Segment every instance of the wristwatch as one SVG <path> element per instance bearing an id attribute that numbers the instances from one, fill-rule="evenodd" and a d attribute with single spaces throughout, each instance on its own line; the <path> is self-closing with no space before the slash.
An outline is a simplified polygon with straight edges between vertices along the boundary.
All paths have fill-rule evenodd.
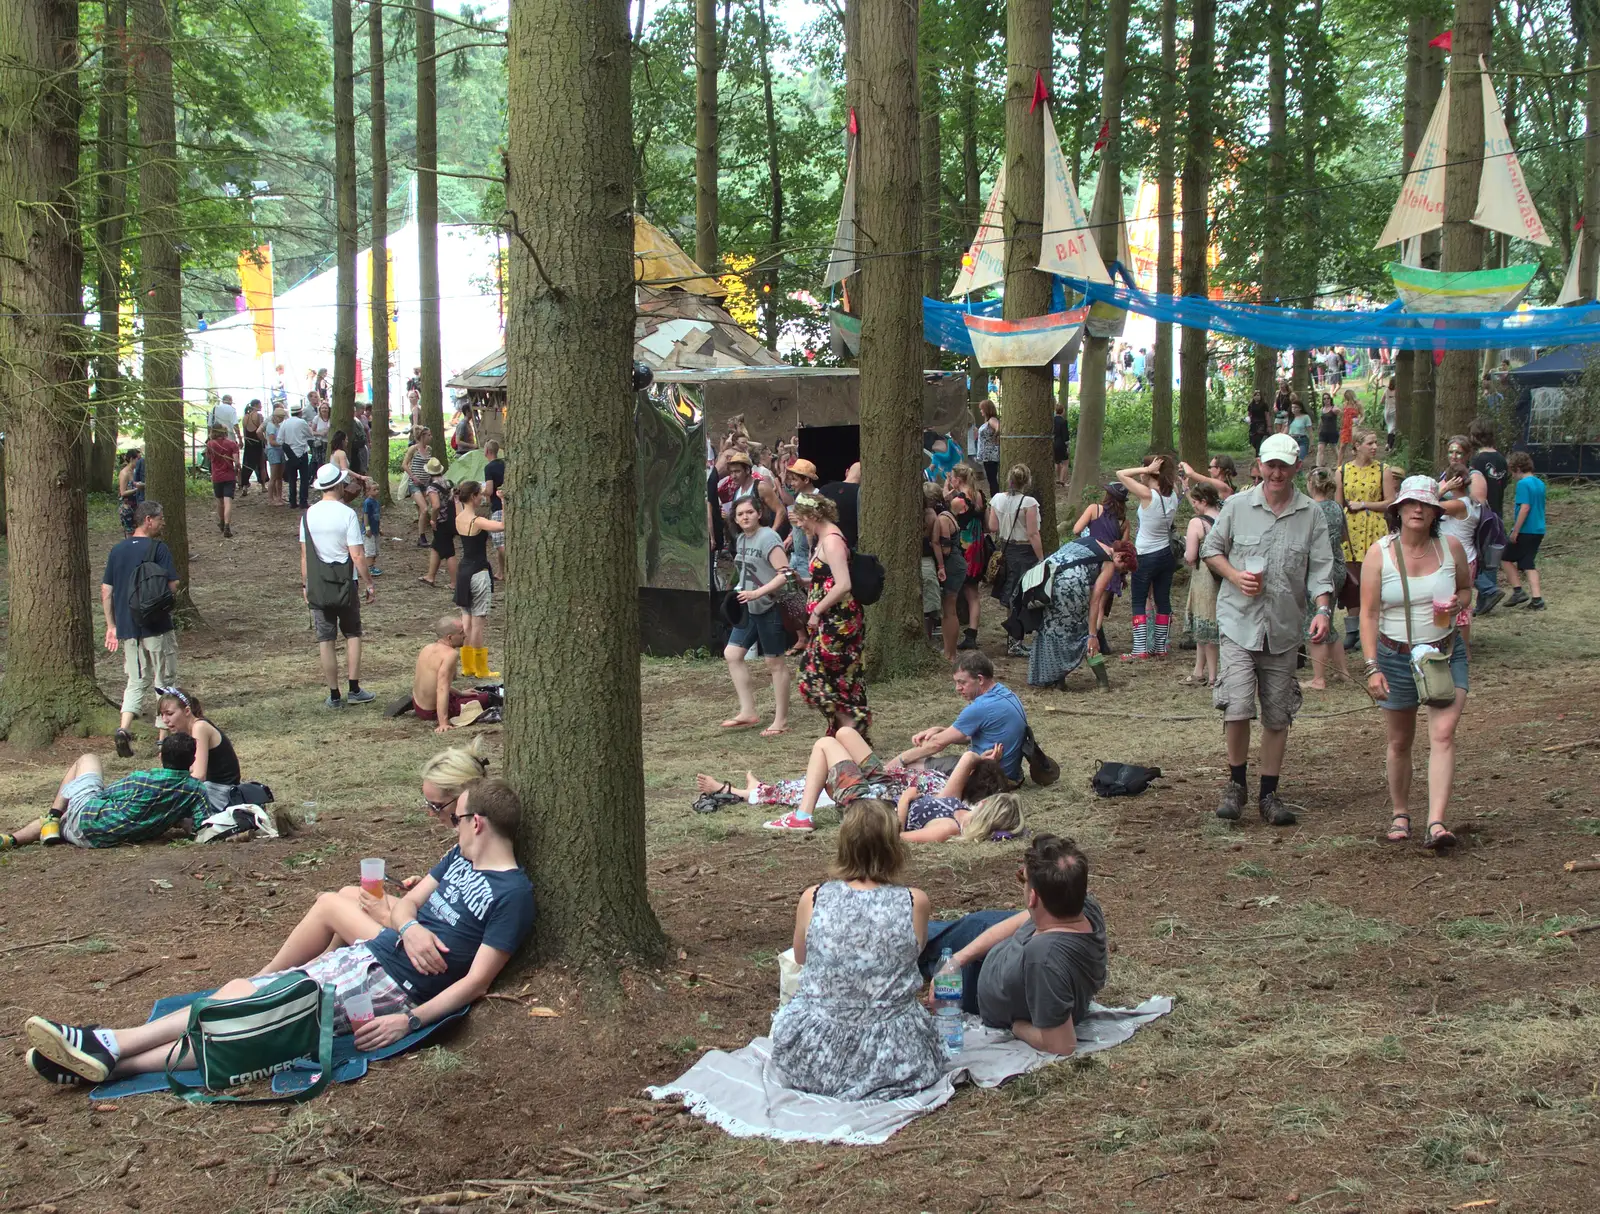
<path id="1" fill-rule="evenodd" d="M 414 1012 L 407 1012 L 407 1027 L 408 1033 L 414 1033 L 422 1030 L 423 1024 Z"/>

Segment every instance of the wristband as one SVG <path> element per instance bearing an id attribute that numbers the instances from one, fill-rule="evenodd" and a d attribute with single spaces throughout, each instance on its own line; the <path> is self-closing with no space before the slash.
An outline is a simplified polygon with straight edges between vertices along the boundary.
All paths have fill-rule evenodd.
<path id="1" fill-rule="evenodd" d="M 1319 605 L 1315 610 L 1315 614 L 1317 615 L 1331 618 L 1332 610 L 1331 606 Z"/>
<path id="2" fill-rule="evenodd" d="M 402 937 L 408 929 L 418 923 L 417 918 L 412 918 L 402 925 L 397 931 L 397 937 Z"/>

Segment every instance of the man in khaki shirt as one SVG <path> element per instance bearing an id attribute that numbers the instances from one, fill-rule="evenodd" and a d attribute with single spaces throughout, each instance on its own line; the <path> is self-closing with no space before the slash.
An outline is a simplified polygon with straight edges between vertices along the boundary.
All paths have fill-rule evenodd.
<path id="1" fill-rule="evenodd" d="M 1293 825 L 1296 816 L 1278 799 L 1277 788 L 1290 725 L 1302 699 L 1295 671 L 1310 599 L 1318 604 L 1308 633 L 1311 642 L 1325 641 L 1330 627 L 1333 559 L 1326 523 L 1310 498 L 1297 490 L 1293 481 L 1300 462 L 1298 442 L 1287 434 L 1269 436 L 1259 449 L 1264 481 L 1257 487 L 1229 498 L 1201 548 L 1201 556 L 1220 581 L 1216 611 L 1221 638 L 1214 705 L 1223 711 L 1226 747 L 1231 777 L 1216 813 L 1226 821 L 1240 818 L 1245 800 L 1250 731 L 1258 693 L 1261 702 L 1260 811 L 1263 821 L 1273 825 Z"/>

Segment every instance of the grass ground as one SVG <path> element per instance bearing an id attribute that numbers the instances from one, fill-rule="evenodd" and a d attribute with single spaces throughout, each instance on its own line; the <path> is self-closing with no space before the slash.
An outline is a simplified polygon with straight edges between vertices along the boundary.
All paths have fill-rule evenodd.
<path id="1" fill-rule="evenodd" d="M 1376 841 L 1386 820 L 1381 723 L 1358 688 L 1311 694 L 1292 738 L 1284 794 L 1304 809 L 1292 830 L 1220 823 L 1210 813 L 1225 769 L 1206 693 L 1178 688 L 1188 655 L 1114 674 L 1116 694 L 1023 690 L 1022 663 L 999 659 L 1064 777 L 1024 798 L 1030 827 L 1076 835 L 1089 854 L 1114 946 L 1106 1003 L 1171 993 L 1176 1011 L 1113 1052 L 1055 1066 L 991 1092 L 966 1091 L 880 1148 L 850 1149 L 737 1140 L 638 1098 L 643 1085 L 673 1078 L 709 1047 L 733 1048 L 764 1031 L 776 998 L 775 953 L 789 942 L 794 895 L 825 872 L 833 837 L 769 837 L 752 806 L 703 817 L 688 812 L 693 773 L 788 775 L 801 770 L 812 723 L 771 742 L 717 728 L 731 695 L 720 662 L 643 661 L 651 900 L 674 942 L 673 963 L 598 984 L 552 968 L 521 973 L 435 1044 L 299 1108 L 195 1108 L 158 1096 L 103 1106 L 40 1086 L 21 1066 L 21 1019 L 31 1011 L 116 1023 L 142 1018 L 156 996 L 204 987 L 257 966 L 318 890 L 352 882 L 361 855 L 387 855 L 392 871 L 420 872 L 441 847 L 418 811 L 415 772 L 436 741 L 416 723 L 384 721 L 374 709 L 325 712 L 297 582 L 291 518 L 254 496 L 240 504 L 236 540 L 223 541 L 193 501 L 194 594 L 205 624 L 180 640 L 182 678 L 234 740 L 248 776 L 266 781 L 305 824 L 291 839 L 202 848 L 179 842 L 94 853 L 34 848 L 0 858 L 0 1046 L 0 1210 L 294 1211 L 300 1214 L 458 1208 L 552 1210 L 1218 1211 L 1593 1211 L 1600 1125 L 1600 935 L 1555 934 L 1600 918 L 1600 874 L 1564 874 L 1560 862 L 1600 852 L 1593 688 L 1600 648 L 1582 605 L 1599 590 L 1600 500 L 1588 492 L 1555 491 L 1545 558 L 1549 613 L 1493 615 L 1477 628 L 1452 819 L 1464 845 L 1448 858 Z M 403 689 L 414 654 L 448 595 L 417 584 L 421 553 L 386 539 L 363 679 L 386 699 Z M 911 874 L 942 913 L 1015 903 L 1015 846 L 918 848 Z M 114 775 L 130 768 L 101 737 L 22 755 L 0 745 L 0 826 L 34 817 L 80 746 L 102 753 Z M 946 679 L 933 677 L 872 689 L 879 739 L 888 747 L 958 709 Z M 1087 780 L 1099 758 L 1159 764 L 1167 775 L 1139 799 L 1096 801 Z M 91 523 L 96 561 L 115 538 L 114 515 L 99 509 Z M 120 692 L 120 665 L 106 655 L 99 674 L 108 693 Z M 993 618 L 982 628 L 988 651 L 1002 652 Z M 1127 642 L 1125 610 L 1113 621 L 1113 642 Z"/>

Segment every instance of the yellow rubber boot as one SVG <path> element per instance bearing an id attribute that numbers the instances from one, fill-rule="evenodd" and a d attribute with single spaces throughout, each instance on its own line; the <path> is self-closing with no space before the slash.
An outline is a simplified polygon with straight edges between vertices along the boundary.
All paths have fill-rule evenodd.
<path id="1" fill-rule="evenodd" d="M 462 656 L 462 672 L 468 678 L 475 678 L 479 677 L 477 651 L 475 647 L 463 646 L 460 651 Z"/>
<path id="2" fill-rule="evenodd" d="M 480 677 L 486 678 L 497 679 L 501 678 L 501 673 L 489 669 L 488 654 L 487 647 L 481 646 L 477 649 L 478 672 Z"/>

